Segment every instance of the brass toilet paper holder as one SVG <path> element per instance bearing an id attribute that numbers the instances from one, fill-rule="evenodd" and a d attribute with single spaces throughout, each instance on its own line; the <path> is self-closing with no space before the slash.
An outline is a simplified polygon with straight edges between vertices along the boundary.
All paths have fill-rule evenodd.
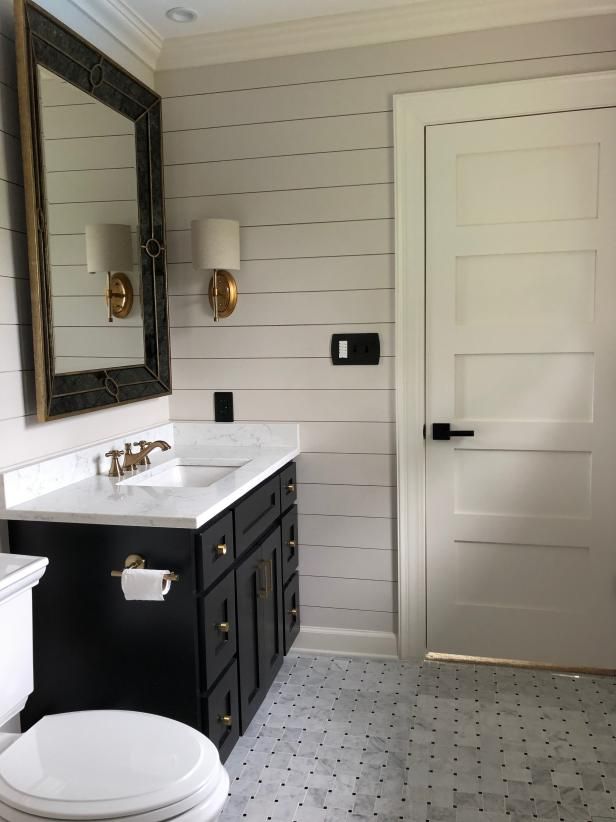
<path id="1" fill-rule="evenodd" d="M 144 557 L 138 554 L 132 554 L 126 557 L 124 565 L 124 570 L 135 569 L 140 570 L 145 569 L 146 561 Z M 163 576 L 164 581 L 175 582 L 179 581 L 179 575 L 173 572 L 168 573 Z M 111 577 L 122 577 L 123 571 L 111 570 Z"/>

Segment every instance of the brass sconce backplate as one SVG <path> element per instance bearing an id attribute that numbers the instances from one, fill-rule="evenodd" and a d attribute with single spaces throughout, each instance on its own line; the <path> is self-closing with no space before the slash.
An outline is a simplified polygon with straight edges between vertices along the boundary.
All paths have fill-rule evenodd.
<path id="1" fill-rule="evenodd" d="M 126 318 L 130 313 L 133 306 L 134 292 L 132 284 L 128 277 L 122 273 L 118 272 L 111 275 L 109 281 L 109 290 L 106 296 L 110 306 L 110 314 L 114 317 L 120 319 Z"/>
<path id="2" fill-rule="evenodd" d="M 218 295 L 217 297 L 218 313 L 218 318 L 225 318 L 231 315 L 235 309 L 238 297 L 237 283 L 231 273 L 225 270 L 218 270 L 216 275 Z M 209 302 L 213 311 L 214 308 L 214 277 L 212 277 L 209 284 L 208 292 Z"/>

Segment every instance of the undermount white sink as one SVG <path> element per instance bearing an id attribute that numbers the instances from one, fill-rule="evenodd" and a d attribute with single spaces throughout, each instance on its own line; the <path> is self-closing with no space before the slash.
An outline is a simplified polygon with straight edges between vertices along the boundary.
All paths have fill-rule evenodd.
<path id="1" fill-rule="evenodd" d="M 204 460 L 184 458 L 178 458 L 149 469 L 142 470 L 134 476 L 121 480 L 119 484 L 176 488 L 180 487 L 201 488 L 209 486 L 246 464 L 249 460 Z"/>

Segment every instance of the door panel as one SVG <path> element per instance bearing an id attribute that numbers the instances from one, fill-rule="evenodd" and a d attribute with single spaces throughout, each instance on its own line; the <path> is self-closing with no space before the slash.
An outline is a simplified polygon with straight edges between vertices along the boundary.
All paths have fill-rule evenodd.
<path id="1" fill-rule="evenodd" d="M 283 593 L 284 603 L 284 649 L 286 655 L 300 632 L 300 614 L 299 591 L 299 576 L 296 572 L 286 586 Z"/>
<path id="2" fill-rule="evenodd" d="M 616 322 L 616 245 L 613 240 L 616 206 L 616 113 L 612 108 L 428 127 L 426 142 L 426 408 L 428 431 L 433 422 L 451 422 L 452 428 L 475 430 L 473 439 L 426 440 L 428 651 L 527 660 L 573 666 L 616 668 L 616 648 L 612 630 L 616 620 L 616 508 L 613 497 L 616 462 Z"/>
<path id="3" fill-rule="evenodd" d="M 299 560 L 299 543 L 297 506 L 293 505 L 291 509 L 283 516 L 281 523 L 282 565 L 282 578 L 283 584 L 286 584 L 291 575 L 297 571 Z"/>
<path id="4" fill-rule="evenodd" d="M 215 687 L 204 702 L 203 712 L 206 722 L 206 734 L 218 749 L 221 761 L 225 761 L 239 737 L 238 671 L 236 662 L 234 662 Z"/>
<path id="5" fill-rule="evenodd" d="M 266 689 L 270 686 L 280 668 L 284 655 L 283 634 L 282 597 L 281 534 L 280 526 L 262 544 L 261 555 L 266 575 L 267 591 L 265 597 L 261 599 L 262 619 L 262 629 L 260 639 L 261 664 Z"/>
<path id="6" fill-rule="evenodd" d="M 228 512 L 213 524 L 203 529 L 198 536 L 199 555 L 200 559 L 200 588 L 204 590 L 210 587 L 226 570 L 232 566 L 235 559 L 235 553 L 232 511 Z"/>
<path id="7" fill-rule="evenodd" d="M 249 548 L 274 522 L 280 514 L 280 478 L 276 475 L 268 480 L 237 505 L 234 511 L 236 551 L 237 556 Z"/>
<path id="8" fill-rule="evenodd" d="M 259 705 L 263 683 L 262 674 L 259 659 L 260 637 L 259 623 L 260 603 L 259 595 L 264 589 L 262 565 L 260 561 L 260 551 L 257 547 L 236 569 L 236 580 L 238 648 L 238 660 L 240 691 L 241 731 L 244 733 Z"/>
<path id="9" fill-rule="evenodd" d="M 235 593 L 235 583 L 234 576 L 231 572 L 208 594 L 203 598 L 200 604 L 202 615 L 202 626 L 204 651 L 202 655 L 205 665 L 205 670 L 202 674 L 206 689 L 209 689 L 236 654 Z"/>

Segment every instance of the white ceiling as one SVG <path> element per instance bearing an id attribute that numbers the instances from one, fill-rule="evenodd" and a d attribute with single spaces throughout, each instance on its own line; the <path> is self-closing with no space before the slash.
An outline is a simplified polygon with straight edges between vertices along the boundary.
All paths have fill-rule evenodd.
<path id="1" fill-rule="evenodd" d="M 361 11 L 374 11 L 399 6 L 431 5 L 432 0 L 185 0 L 123 0 L 124 4 L 137 14 L 163 38 L 219 32 L 284 22 L 301 20 L 329 15 Z M 176 6 L 182 6 L 195 10 L 199 16 L 194 22 L 187 24 L 178 24 L 166 18 L 165 11 Z"/>

